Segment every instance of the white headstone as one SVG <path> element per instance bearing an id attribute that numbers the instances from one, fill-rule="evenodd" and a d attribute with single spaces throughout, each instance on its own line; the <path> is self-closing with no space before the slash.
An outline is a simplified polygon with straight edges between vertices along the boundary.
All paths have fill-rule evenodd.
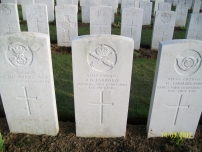
<path id="1" fill-rule="evenodd" d="M 111 1 L 107 0 L 102 0 L 101 5 L 106 6 L 112 7 L 112 24 L 114 21 L 114 15 L 117 11 L 118 5 L 116 5 L 116 1 L 118 0 L 109 0 Z"/>
<path id="2" fill-rule="evenodd" d="M 56 15 L 56 21 L 57 33 L 57 37 L 58 45 L 61 46 L 71 46 L 71 42 L 73 37 L 78 36 L 78 31 L 77 14 L 77 6 L 73 5 L 60 5 L 62 6 L 57 6 L 55 7 Z"/>
<path id="3" fill-rule="evenodd" d="M 179 2 L 179 0 L 173 0 L 173 6 L 177 6 Z"/>
<path id="4" fill-rule="evenodd" d="M 156 14 L 153 29 L 152 40 L 151 49 L 158 50 L 159 46 L 159 42 L 168 40 L 172 40 L 174 31 L 175 24 L 176 18 L 176 12 L 172 11 L 156 11 Z"/>
<path id="5" fill-rule="evenodd" d="M 118 4 L 121 4 L 122 0 L 118 0 Z"/>
<path id="6" fill-rule="evenodd" d="M 192 14 L 191 14 L 189 22 L 187 29 L 186 35 L 186 39 L 189 39 L 202 40 L 202 13 L 194 13 Z"/>
<path id="7" fill-rule="evenodd" d="M 120 36 L 110 35 L 93 35 L 91 36 L 84 36 L 76 38 L 72 41 L 73 72 L 74 84 L 74 97 L 75 107 L 76 129 L 76 135 L 80 137 L 120 137 L 125 136 L 126 130 L 127 117 L 129 100 L 132 68 L 134 41 L 130 38 Z"/>
<path id="8" fill-rule="evenodd" d="M 179 0 L 178 3 L 178 5 L 182 5 L 186 4 L 186 0 Z"/>
<path id="9" fill-rule="evenodd" d="M 144 10 L 143 19 L 143 25 L 150 25 L 151 23 L 152 9 L 152 2 L 147 2 L 143 1 L 141 2 L 140 3 L 140 8 Z"/>
<path id="10" fill-rule="evenodd" d="M 200 9 L 202 1 L 200 0 L 194 0 L 193 11 L 193 13 L 199 13 L 200 11 Z"/>
<path id="11" fill-rule="evenodd" d="M 26 20 L 26 5 L 34 4 L 34 0 L 21 0 L 21 6 L 22 10 L 23 20 Z"/>
<path id="12" fill-rule="evenodd" d="M 77 13 L 78 11 L 78 0 L 57 0 L 56 3 L 57 1 L 57 6 L 66 4 L 70 5 L 74 5 L 77 6 Z"/>
<path id="13" fill-rule="evenodd" d="M 10 132 L 15 133 L 41 134 L 52 135 L 57 135 L 59 130 L 54 86 L 52 66 L 50 44 L 50 40 L 49 36 L 45 34 L 35 33 L 29 33 L 17 33 L 9 35 L 0 36 L 0 90 L 3 104 L 6 115 L 7 121 L 9 126 Z"/>
<path id="14" fill-rule="evenodd" d="M 17 4 L 20 5 L 21 5 L 21 0 L 17 0 Z"/>
<path id="15" fill-rule="evenodd" d="M 185 5 L 190 9 L 192 6 L 193 0 L 186 0 L 186 1 Z"/>
<path id="16" fill-rule="evenodd" d="M 1 0 L 1 3 L 10 3 L 17 4 L 17 0 Z"/>
<path id="17" fill-rule="evenodd" d="M 0 13 L 1 11 L 0 16 L 0 35 L 4 34 L 8 34 L 18 32 L 20 32 L 20 29 L 19 20 L 17 6 L 16 4 L 0 4 Z"/>
<path id="18" fill-rule="evenodd" d="M 172 5 L 173 4 L 173 0 L 165 0 L 165 2 L 170 3 Z"/>
<path id="19" fill-rule="evenodd" d="M 34 0 L 36 4 L 37 3 L 43 4 L 47 5 L 48 13 L 48 17 L 49 21 L 54 21 L 54 0 Z"/>
<path id="20" fill-rule="evenodd" d="M 107 6 L 94 6 L 96 7 L 91 7 L 90 10 L 90 34 L 111 34 L 111 22 L 112 18 L 111 20 L 112 14 L 112 8 Z"/>
<path id="21" fill-rule="evenodd" d="M 129 7 L 134 7 L 135 5 L 135 1 L 133 0 L 122 0 L 121 6 L 121 10 L 122 9 Z"/>
<path id="22" fill-rule="evenodd" d="M 171 11 L 171 3 L 160 2 L 159 5 L 158 10 L 161 11 L 165 11 L 168 10 L 166 11 Z"/>
<path id="23" fill-rule="evenodd" d="M 155 0 L 154 13 L 155 15 L 155 11 L 158 11 L 159 4 L 160 2 L 164 2 L 164 0 Z"/>
<path id="24" fill-rule="evenodd" d="M 160 43 L 157 62 L 152 95 L 150 106 L 148 121 L 147 125 L 148 137 L 162 137 L 162 134 L 181 134 L 186 133 L 191 138 L 193 138 L 201 115 L 202 105 L 201 98 L 202 100 L 202 70 L 201 66 L 202 46 L 202 41 L 190 40 L 176 40 L 172 41 L 165 41 Z"/>
<path id="25" fill-rule="evenodd" d="M 78 0 L 56 0 L 57 4 L 58 5 L 69 4 L 78 6 Z"/>
<path id="26" fill-rule="evenodd" d="M 26 7 L 26 11 L 28 31 L 31 32 L 35 32 L 40 33 L 49 34 L 49 29 L 48 18 L 47 5 L 41 4 L 30 4 L 32 5 L 27 5 Z"/>
<path id="27" fill-rule="evenodd" d="M 177 5 L 176 10 L 177 15 L 176 22 L 175 26 L 177 27 L 182 26 L 186 26 L 186 23 L 188 11 L 188 7 L 185 5 Z"/>
<path id="28" fill-rule="evenodd" d="M 129 8 L 124 8 L 122 11 L 121 30 L 121 34 L 122 36 L 126 36 L 132 38 L 133 38 L 134 42 L 134 49 L 138 50 L 140 47 L 141 35 L 142 29 L 143 13 L 143 9 L 132 7 L 127 7 Z"/>
<path id="29" fill-rule="evenodd" d="M 80 4 L 82 11 L 82 22 L 85 23 L 90 23 L 90 7 L 100 5 L 101 3 L 101 1 L 99 0 L 81 0 L 80 3 Z"/>

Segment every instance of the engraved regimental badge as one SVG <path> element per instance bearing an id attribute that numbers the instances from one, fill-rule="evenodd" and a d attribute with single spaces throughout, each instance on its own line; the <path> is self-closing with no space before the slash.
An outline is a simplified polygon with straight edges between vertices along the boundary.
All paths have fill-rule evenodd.
<path id="1" fill-rule="evenodd" d="M 109 46 L 102 44 L 98 46 L 96 46 L 98 47 L 90 51 L 87 57 L 88 59 L 88 63 L 90 67 L 96 71 L 101 72 L 105 72 L 112 69 L 115 65 L 117 60 L 117 55 L 114 49 Z"/>
<path id="2" fill-rule="evenodd" d="M 14 66 L 18 68 L 22 67 L 26 67 L 30 65 L 32 63 L 33 59 L 33 54 L 31 49 L 26 45 L 22 43 L 18 42 L 14 43 L 12 43 L 9 45 L 7 50 L 6 51 L 6 56 L 9 63 Z"/>
<path id="3" fill-rule="evenodd" d="M 171 15 L 168 13 L 164 13 L 161 15 L 161 19 L 162 23 L 169 23 L 171 20 Z"/>
<path id="4" fill-rule="evenodd" d="M 175 69 L 178 74 L 185 76 L 189 76 L 195 73 L 196 72 L 197 72 L 201 65 L 201 56 L 197 51 L 193 50 L 187 50 L 183 52 L 176 58 L 175 65 Z"/>

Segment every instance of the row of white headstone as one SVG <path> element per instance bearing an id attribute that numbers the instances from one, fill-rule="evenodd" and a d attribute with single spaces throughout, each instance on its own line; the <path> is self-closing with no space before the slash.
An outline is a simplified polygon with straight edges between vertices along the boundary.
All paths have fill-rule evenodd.
<path id="1" fill-rule="evenodd" d="M 118 137 L 125 136 L 130 92 L 131 79 L 133 60 L 133 51 L 134 43 L 133 39 L 127 37 L 111 35 L 93 35 L 76 37 L 72 40 L 72 49 L 74 93 L 74 98 L 76 125 L 76 135 L 80 137 Z M 20 33 L 0 36 L 0 91 L 5 112 L 10 131 L 13 133 L 18 133 L 57 135 L 59 129 L 55 95 L 49 35 L 37 33 Z M 152 95 L 147 126 L 148 137 L 160 137 L 166 133 L 188 133 L 190 138 L 194 137 L 202 109 L 202 70 L 201 66 L 202 48 L 202 41 L 194 40 L 174 40 L 160 42 Z"/>
<path id="2" fill-rule="evenodd" d="M 73 37 L 78 36 L 77 10 L 77 6 L 73 5 L 61 5 L 56 7 L 56 18 L 57 36 L 58 46 L 71 46 L 71 41 Z M 182 17 L 178 17 L 177 13 L 172 11 L 157 11 L 156 14 L 153 28 L 152 43 L 151 48 L 157 50 L 159 45 L 160 41 L 168 40 L 172 40 L 174 31 L 174 26 L 179 23 L 176 21 L 176 17 L 182 19 Z M 139 50 L 140 46 L 142 27 L 144 12 L 143 14 L 143 9 L 133 7 L 123 8 L 122 15 L 121 35 L 133 38 L 134 42 L 134 49 Z M 49 34 L 49 28 L 47 10 L 47 6 L 43 4 L 31 4 L 26 6 L 27 23 L 29 32 L 36 32 L 40 33 Z M 91 12 L 90 34 L 111 34 L 111 20 L 112 8 L 107 6 L 96 6 L 91 8 Z M 17 6 L 14 4 L 0 4 L 0 9 L 2 13 L 0 16 L 1 23 L 0 30 L 0 34 L 3 34 L 16 32 L 20 32 L 19 18 L 17 11 Z M 187 30 L 186 38 L 191 39 L 202 40 L 202 13 L 192 13 Z M 181 13 L 181 16 L 184 16 L 182 21 L 184 25 L 187 17 L 185 13 Z M 187 13 L 188 8 L 185 12 Z"/>

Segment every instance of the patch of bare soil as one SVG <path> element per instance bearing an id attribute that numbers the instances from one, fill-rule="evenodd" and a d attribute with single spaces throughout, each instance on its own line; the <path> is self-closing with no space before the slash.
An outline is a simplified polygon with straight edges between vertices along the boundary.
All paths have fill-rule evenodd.
<path id="1" fill-rule="evenodd" d="M 152 58 L 156 59 L 157 57 L 158 52 L 153 50 L 144 48 L 139 48 L 141 49 L 134 51 L 138 53 L 137 57 L 140 58 Z M 71 54 L 71 47 L 61 47 L 56 44 L 51 44 L 51 50 L 53 54 Z"/>
<path id="2" fill-rule="evenodd" d="M 137 152 L 149 152 L 153 151 L 162 152 L 166 151 L 169 152 L 174 152 L 179 151 L 186 152 L 191 151 L 196 152 L 200 152 L 202 148 L 202 126 L 199 126 L 194 139 L 183 139 L 183 144 L 179 149 L 171 139 L 167 138 L 154 138 L 146 139 L 146 126 L 127 125 L 126 137 L 116 138 L 82 138 L 76 137 L 75 130 L 75 123 L 69 122 L 60 122 L 60 130 L 58 135 L 54 137 L 50 136 L 42 135 L 15 134 L 9 132 L 8 126 L 5 118 L 0 118 L 0 131 L 2 134 L 5 141 L 5 151 L 8 152 L 48 152 L 46 151 L 53 152 Z"/>

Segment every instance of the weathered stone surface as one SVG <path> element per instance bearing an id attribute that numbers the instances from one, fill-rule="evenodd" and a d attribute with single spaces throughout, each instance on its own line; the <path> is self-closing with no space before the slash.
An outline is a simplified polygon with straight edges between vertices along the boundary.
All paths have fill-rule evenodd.
<path id="1" fill-rule="evenodd" d="M 168 40 L 172 40 L 173 36 L 175 23 L 176 19 L 176 12 L 172 11 L 156 11 L 156 15 L 153 28 L 152 40 L 151 49 L 157 50 L 159 46 L 159 42 Z"/>
<path id="2" fill-rule="evenodd" d="M 160 2 L 159 5 L 158 10 L 161 11 L 171 11 L 171 3 Z"/>
<path id="3" fill-rule="evenodd" d="M 187 29 L 186 35 L 186 39 L 189 39 L 202 40 L 202 13 L 192 13 L 190 17 L 189 23 Z"/>
<path id="4" fill-rule="evenodd" d="M 58 125 L 58 121 L 56 105 L 54 85 L 53 76 L 49 35 L 36 33 L 29 33 L 18 33 L 7 35 L 0 36 L 0 88 L 1 96 L 7 120 L 9 126 L 10 132 L 15 133 L 24 133 L 40 135 L 41 134 L 53 135 L 57 135 L 59 129 Z"/>
<path id="5" fill-rule="evenodd" d="M 17 6 L 16 4 L 0 4 L 0 13 L 1 11 L 0 16 L 0 35 L 4 34 L 8 34 L 18 32 L 20 32 L 20 29 L 19 20 Z"/>
<path id="6" fill-rule="evenodd" d="M 48 17 L 49 21 L 54 21 L 54 0 L 34 0 L 36 4 L 37 3 L 43 4 L 47 5 L 48 13 Z"/>
<path id="7" fill-rule="evenodd" d="M 75 116 L 76 118 L 76 135 L 80 137 L 120 137 L 125 136 L 130 90 L 131 78 L 133 55 L 133 50 L 134 44 L 132 39 L 126 37 L 111 35 L 93 35 L 89 36 L 83 36 L 73 39 L 72 44 L 73 69 L 74 87 Z"/>
<path id="8" fill-rule="evenodd" d="M 60 6 L 57 6 L 55 7 L 56 11 L 56 18 L 57 36 L 57 41 L 59 46 L 71 46 L 71 41 L 73 37 L 78 36 L 78 31 L 77 14 L 77 6 L 73 5 L 64 5 Z"/>
<path id="9" fill-rule="evenodd" d="M 34 0 L 21 0 L 21 6 L 22 10 L 23 20 L 26 20 L 26 5 L 34 4 Z"/>
<path id="10" fill-rule="evenodd" d="M 30 4 L 32 5 L 27 5 L 26 7 L 26 11 L 28 31 L 31 32 L 35 32 L 40 33 L 49 34 L 49 29 L 48 18 L 47 5 L 41 4 Z"/>
<path id="11" fill-rule="evenodd" d="M 193 3 L 193 13 L 199 13 L 200 11 L 202 1 L 200 0 L 194 0 Z"/>
<path id="12" fill-rule="evenodd" d="M 90 34 L 111 34 L 111 21 L 112 13 L 113 11 L 111 7 L 105 6 L 94 6 L 96 7 L 91 7 L 90 10 Z"/>
<path id="13" fill-rule="evenodd" d="M 176 10 L 177 15 L 176 22 L 175 26 L 177 27 L 182 26 L 186 26 L 186 23 L 188 11 L 188 7 L 185 5 L 177 5 Z"/>
<path id="14" fill-rule="evenodd" d="M 143 19 L 143 25 L 150 25 L 151 23 L 152 9 L 152 2 L 145 2 L 143 1 L 139 3 L 141 5 L 139 7 L 144 10 Z"/>
<path id="15" fill-rule="evenodd" d="M 171 41 L 165 41 L 160 43 L 157 61 L 151 101 L 150 106 L 148 121 L 147 125 L 148 137 L 162 137 L 162 133 L 174 133 L 176 134 L 187 133 L 190 138 L 193 138 L 201 115 L 202 107 L 202 101 L 201 103 L 202 95 L 202 70 L 201 66 L 202 46 L 202 41 L 192 40 L 175 40 Z"/>
<path id="16" fill-rule="evenodd" d="M 10 3 L 17 4 L 17 0 L 1 0 L 1 3 Z"/>
<path id="17" fill-rule="evenodd" d="M 129 8 L 124 8 L 122 11 L 121 30 L 121 34 L 122 36 L 126 36 L 132 38 L 133 38 L 134 42 L 134 49 L 138 50 L 140 47 L 141 35 L 142 29 L 143 13 L 143 9 L 132 7 L 127 7 Z"/>

